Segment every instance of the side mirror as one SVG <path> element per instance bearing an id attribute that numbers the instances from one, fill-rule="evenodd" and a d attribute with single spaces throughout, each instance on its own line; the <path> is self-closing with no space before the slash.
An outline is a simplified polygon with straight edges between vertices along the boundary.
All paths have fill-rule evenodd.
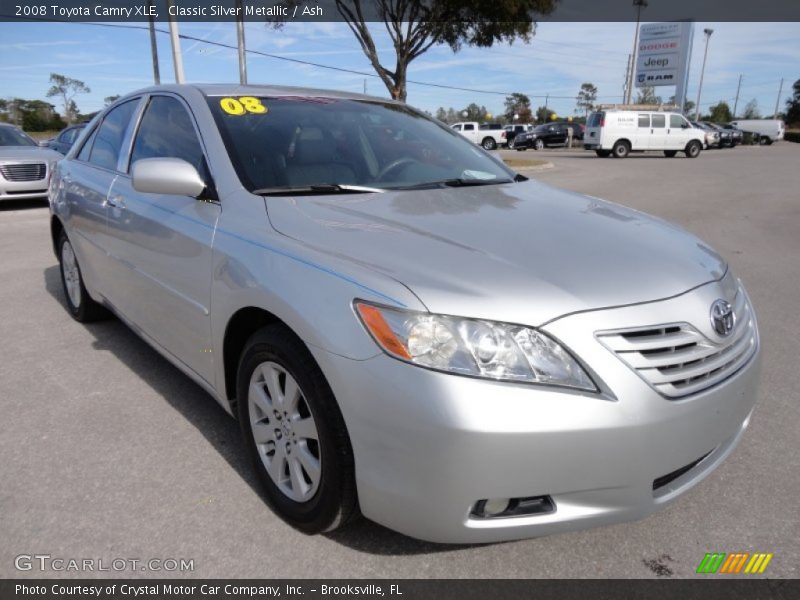
<path id="1" fill-rule="evenodd" d="M 136 161 L 132 166 L 131 172 L 133 188 L 137 191 L 147 193 L 170 195 L 181 195 L 197 198 L 206 189 L 206 184 L 194 166 L 181 159 L 175 158 L 150 158 Z"/>

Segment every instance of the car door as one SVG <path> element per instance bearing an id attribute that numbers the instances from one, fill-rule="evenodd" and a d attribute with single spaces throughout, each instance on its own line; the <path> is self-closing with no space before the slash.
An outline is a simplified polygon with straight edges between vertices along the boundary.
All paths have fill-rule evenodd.
<path id="1" fill-rule="evenodd" d="M 135 98 L 120 104 L 109 111 L 86 139 L 77 155 L 71 160 L 61 160 L 59 184 L 62 188 L 61 194 L 66 204 L 67 232 L 82 269 L 84 277 L 89 287 L 110 300 L 113 293 L 112 279 L 114 266 L 108 254 L 109 240 L 107 226 L 107 199 L 109 191 L 118 173 L 117 162 L 133 116 L 141 99 Z"/>
<path id="2" fill-rule="evenodd" d="M 213 370 L 209 308 L 212 265 L 212 243 L 221 208 L 211 192 L 209 198 L 201 199 L 185 196 L 142 193 L 133 189 L 129 166 L 144 158 L 175 157 L 194 165 L 213 189 L 203 146 L 194 118 L 184 101 L 173 95 L 152 95 L 146 101 L 131 148 L 125 172 L 116 179 L 109 195 L 108 223 L 114 240 L 111 252 L 121 266 L 119 286 L 125 290 L 124 313 L 153 340 L 209 383 L 213 383 Z"/>
<path id="3" fill-rule="evenodd" d="M 663 113 L 653 113 L 651 116 L 651 135 L 649 145 L 649 149 L 654 150 L 664 150 L 667 146 L 667 115 Z"/>
<path id="4" fill-rule="evenodd" d="M 665 145 L 663 149 L 670 150 L 683 150 L 691 138 L 691 125 L 681 115 L 673 114 L 669 114 L 669 119 Z"/>
<path id="5" fill-rule="evenodd" d="M 477 133 L 476 127 L 474 123 L 465 123 L 463 126 L 462 134 L 468 139 L 474 143 L 477 143 Z"/>
<path id="6" fill-rule="evenodd" d="M 651 117 L 650 113 L 638 113 L 637 118 L 637 126 L 632 140 L 632 149 L 637 150 L 646 150 L 651 149 Z"/>

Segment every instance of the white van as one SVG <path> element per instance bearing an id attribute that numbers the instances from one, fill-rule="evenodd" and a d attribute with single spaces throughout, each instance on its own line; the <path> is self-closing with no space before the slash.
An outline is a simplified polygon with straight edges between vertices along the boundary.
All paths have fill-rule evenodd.
<path id="1" fill-rule="evenodd" d="M 680 151 L 690 158 L 696 158 L 703 148 L 705 141 L 704 131 L 693 127 L 680 113 L 655 110 L 608 109 L 591 113 L 587 121 L 584 139 L 584 148 L 594 150 L 599 157 L 613 156 L 624 159 L 630 152 L 645 151 L 662 151 L 666 157 L 673 157 Z"/>
<path id="2" fill-rule="evenodd" d="M 758 134 L 759 138 L 759 142 L 768 145 L 784 138 L 785 130 L 785 125 L 782 120 L 774 119 L 759 119 L 755 120 L 739 120 L 730 122 L 732 125 L 745 132 Z"/>

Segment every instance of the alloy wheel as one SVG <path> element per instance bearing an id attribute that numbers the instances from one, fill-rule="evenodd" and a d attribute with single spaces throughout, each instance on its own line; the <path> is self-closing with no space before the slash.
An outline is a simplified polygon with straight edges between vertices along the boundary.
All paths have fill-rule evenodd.
<path id="1" fill-rule="evenodd" d="M 265 362 L 258 365 L 251 376 L 248 394 L 248 407 L 252 434 L 260 458 L 273 483 L 287 497 L 297 502 L 306 502 L 314 496 L 320 484 L 322 461 L 318 430 L 313 416 L 303 393 L 293 376 L 282 366 L 274 362 Z"/>
<path id="2" fill-rule="evenodd" d="M 61 265 L 66 289 L 70 302 L 75 308 L 79 308 L 81 304 L 80 274 L 74 252 L 69 241 L 65 241 L 62 246 L 61 261 Z"/>

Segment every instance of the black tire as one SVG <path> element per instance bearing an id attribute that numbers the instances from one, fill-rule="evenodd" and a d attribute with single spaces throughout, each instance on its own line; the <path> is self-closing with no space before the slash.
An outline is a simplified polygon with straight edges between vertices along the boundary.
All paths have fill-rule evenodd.
<path id="1" fill-rule="evenodd" d="M 762 136 L 760 139 L 760 143 L 767 146 L 772 145 L 773 141 L 769 136 Z"/>
<path id="2" fill-rule="evenodd" d="M 687 145 L 685 149 L 685 153 L 688 158 L 695 158 L 700 155 L 702 148 L 700 143 L 695 140 L 691 140 Z"/>
<path id="3" fill-rule="evenodd" d="M 674 157 L 677 155 L 677 151 L 673 150 L 665 150 L 664 153 L 665 156 L 669 158 L 673 158 Z"/>
<path id="4" fill-rule="evenodd" d="M 283 324 L 273 324 L 258 331 L 247 341 L 239 363 L 237 375 L 237 393 L 239 420 L 246 447 L 265 493 L 267 502 L 279 517 L 297 529 L 310 534 L 332 531 L 343 527 L 359 514 L 355 482 L 353 453 L 345 423 L 333 393 L 319 367 L 303 342 Z M 251 426 L 249 390 L 251 377 L 256 368 L 266 362 L 276 363 L 295 379 L 316 426 L 319 438 L 317 447 L 321 468 L 320 480 L 314 495 L 306 502 L 298 502 L 285 495 L 271 478 L 259 454 Z"/>
<path id="5" fill-rule="evenodd" d="M 510 150 L 515 148 L 515 144 L 513 139 L 508 142 L 507 146 Z"/>
<path id="6" fill-rule="evenodd" d="M 598 149 L 594 151 L 598 157 L 605 158 L 609 157 L 611 155 L 611 151 L 607 150 Z"/>
<path id="7" fill-rule="evenodd" d="M 71 243 L 65 232 L 61 230 L 58 242 L 58 248 L 59 268 L 66 306 L 72 317 L 79 322 L 90 322 L 107 318 L 111 315 L 104 307 L 93 300 L 87 292 L 77 258 L 74 253 Z M 71 296 L 67 281 L 67 270 L 70 274 L 72 284 L 76 285 L 77 293 L 75 300 Z M 64 266 L 74 260 L 74 270 Z M 68 252 L 72 255 L 70 261 Z"/>
<path id="8" fill-rule="evenodd" d="M 534 142 L 533 146 L 536 151 L 544 149 L 545 145 L 544 141 L 541 139 L 536 139 Z"/>
<path id="9" fill-rule="evenodd" d="M 612 149 L 612 155 L 616 158 L 625 158 L 629 155 L 630 151 L 630 145 L 627 141 L 623 140 L 618 140 L 614 145 Z"/>
<path id="10" fill-rule="evenodd" d="M 481 146 L 486 150 L 489 151 L 496 149 L 497 145 L 496 141 L 491 137 L 487 137 L 482 140 Z"/>

